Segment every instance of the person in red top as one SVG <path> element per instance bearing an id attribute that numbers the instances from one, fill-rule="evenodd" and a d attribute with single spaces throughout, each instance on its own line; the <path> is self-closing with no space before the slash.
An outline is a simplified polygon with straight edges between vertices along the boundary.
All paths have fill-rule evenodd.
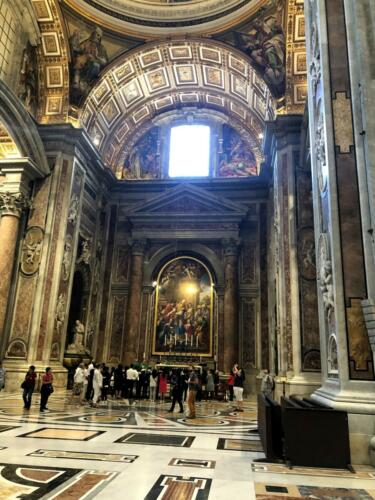
<path id="1" fill-rule="evenodd" d="M 232 403 L 233 402 L 233 398 L 234 392 L 233 388 L 235 379 L 233 372 L 233 370 L 231 370 L 228 380 L 228 381 L 229 399 Z"/>
<path id="2" fill-rule="evenodd" d="M 42 378 L 41 394 L 40 405 L 40 411 L 42 412 L 49 411 L 46 405 L 47 405 L 48 399 L 50 395 L 53 391 L 53 387 L 52 385 L 53 381 L 53 377 L 52 372 L 50 367 L 46 367 L 45 373 Z"/>
<path id="3" fill-rule="evenodd" d="M 164 372 L 160 372 L 159 377 L 159 386 L 158 391 L 162 404 L 164 401 L 164 395 L 166 394 L 167 390 L 167 378 L 165 373 Z"/>
<path id="4" fill-rule="evenodd" d="M 32 396 L 35 386 L 36 379 L 35 366 L 31 365 L 28 370 L 25 376 L 25 378 L 21 386 L 23 390 L 24 409 L 29 410 L 31 405 Z"/>

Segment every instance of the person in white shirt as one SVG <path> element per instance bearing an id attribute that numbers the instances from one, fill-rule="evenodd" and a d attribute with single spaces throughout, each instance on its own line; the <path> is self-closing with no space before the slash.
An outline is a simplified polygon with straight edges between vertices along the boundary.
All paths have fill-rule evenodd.
<path id="1" fill-rule="evenodd" d="M 133 391 L 135 383 L 139 378 L 138 372 L 134 367 L 132 364 L 129 369 L 126 371 L 126 375 L 128 388 L 128 397 L 129 401 L 134 398 L 133 397 Z"/>
<path id="2" fill-rule="evenodd" d="M 77 367 L 75 371 L 74 377 L 74 381 L 72 393 L 72 402 L 75 396 L 79 396 L 79 400 L 81 401 L 82 391 L 83 393 L 84 373 L 84 367 L 83 363 L 80 363 Z"/>
<path id="3" fill-rule="evenodd" d="M 93 393 L 94 391 L 92 402 L 92 406 L 97 407 L 97 405 L 101 392 L 101 391 L 103 384 L 103 377 L 101 371 L 101 370 L 98 364 L 95 365 L 95 366 L 93 378 Z"/>

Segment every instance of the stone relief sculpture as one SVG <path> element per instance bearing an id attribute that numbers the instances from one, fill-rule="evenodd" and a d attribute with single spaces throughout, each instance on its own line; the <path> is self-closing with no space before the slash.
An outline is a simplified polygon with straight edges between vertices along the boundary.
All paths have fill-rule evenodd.
<path id="1" fill-rule="evenodd" d="M 327 359 L 328 363 L 328 370 L 330 374 L 339 372 L 338 371 L 338 360 L 337 343 L 335 334 L 331 334 L 331 335 L 328 342 L 328 355 Z"/>
<path id="2" fill-rule="evenodd" d="M 319 246 L 319 277 L 320 283 L 319 287 L 322 295 L 323 304 L 327 319 L 329 321 L 335 306 L 334 299 L 333 281 L 332 270 L 332 265 L 331 261 L 329 257 L 329 244 L 327 236 L 324 232 L 320 235 Z"/>
<path id="3" fill-rule="evenodd" d="M 18 95 L 28 112 L 35 116 L 36 114 L 38 102 L 38 71 L 36 51 L 36 47 L 34 47 L 28 42 L 26 47 L 23 52 L 18 89 Z"/>
<path id="4" fill-rule="evenodd" d="M 61 336 L 66 314 L 66 298 L 64 293 L 60 293 L 57 302 L 55 314 L 55 320 L 56 330 L 60 336 Z"/>
<path id="5" fill-rule="evenodd" d="M 43 242 L 43 230 L 38 227 L 32 227 L 28 229 L 22 245 L 21 267 L 21 271 L 25 274 L 29 275 L 33 274 L 38 270 L 40 262 Z"/>
<path id="6" fill-rule="evenodd" d="M 68 235 L 65 242 L 64 247 L 64 251 L 62 265 L 62 277 L 64 281 L 68 281 L 70 274 L 71 265 L 72 261 L 72 250 L 73 252 L 72 243 L 72 236 Z"/>
<path id="7" fill-rule="evenodd" d="M 89 237 L 88 239 L 83 239 L 81 246 L 81 253 L 78 259 L 77 258 L 77 263 L 81 263 L 81 262 L 87 265 L 89 265 L 91 260 L 92 254 L 92 241 Z"/>
<path id="8" fill-rule="evenodd" d="M 94 81 L 98 78 L 100 71 L 107 65 L 109 60 L 106 49 L 102 43 L 103 32 L 99 27 L 95 27 L 88 38 L 80 41 L 80 34 L 79 30 L 75 30 L 69 40 L 72 57 L 72 100 L 75 104 L 79 104 L 82 98 L 88 94 Z"/>
<path id="9" fill-rule="evenodd" d="M 74 226 L 77 221 L 79 210 L 79 199 L 77 195 L 75 194 L 74 193 L 71 199 L 68 214 L 68 222 L 70 222 Z"/>

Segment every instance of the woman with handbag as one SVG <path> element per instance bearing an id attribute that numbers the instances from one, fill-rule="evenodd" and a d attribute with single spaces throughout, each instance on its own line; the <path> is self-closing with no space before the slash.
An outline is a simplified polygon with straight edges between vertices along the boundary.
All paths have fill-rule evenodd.
<path id="1" fill-rule="evenodd" d="M 48 399 L 50 395 L 54 391 L 52 383 L 53 383 L 53 377 L 52 372 L 50 367 L 46 367 L 45 373 L 42 378 L 42 383 L 40 393 L 41 391 L 40 407 L 40 411 L 43 412 L 49 411 L 46 405 L 47 405 Z"/>
<path id="2" fill-rule="evenodd" d="M 28 370 L 25 376 L 25 378 L 21 385 L 21 389 L 23 389 L 23 393 L 24 409 L 29 410 L 31 405 L 32 396 L 35 386 L 36 379 L 35 366 L 31 365 Z"/>

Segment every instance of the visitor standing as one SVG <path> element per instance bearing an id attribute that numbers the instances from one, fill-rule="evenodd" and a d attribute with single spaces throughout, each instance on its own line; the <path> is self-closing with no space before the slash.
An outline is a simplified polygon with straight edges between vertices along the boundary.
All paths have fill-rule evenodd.
<path id="1" fill-rule="evenodd" d="M 128 389 L 128 395 L 129 403 L 133 398 L 134 385 L 138 381 L 138 377 L 139 379 L 138 371 L 135 369 L 133 364 L 132 363 L 130 367 L 127 371 L 126 374 Z"/>
<path id="2" fill-rule="evenodd" d="M 3 366 L 1 360 L 0 363 L 0 392 L 5 386 L 6 371 L 5 368 Z"/>
<path id="3" fill-rule="evenodd" d="M 190 367 L 190 375 L 188 381 L 188 396 L 187 396 L 189 412 L 188 418 L 192 419 L 197 417 L 196 416 L 195 407 L 195 403 L 198 386 L 198 377 L 194 369 L 194 367 Z"/>
<path id="4" fill-rule="evenodd" d="M 101 390 L 103 386 L 103 376 L 101 372 L 100 368 L 98 364 L 96 364 L 94 369 L 93 378 L 92 385 L 93 383 L 93 393 L 92 404 L 93 408 L 98 406 L 98 402 L 101 394 Z"/>
<path id="5" fill-rule="evenodd" d="M 80 403 L 82 401 L 83 393 L 84 381 L 85 377 L 84 370 L 84 364 L 80 363 L 75 370 L 73 387 L 72 394 L 72 402 L 74 398 L 74 397 L 78 395 Z"/>
<path id="6" fill-rule="evenodd" d="M 207 376 L 206 387 L 206 392 L 207 398 L 213 399 L 215 387 L 214 386 L 214 378 L 212 370 L 210 369 L 208 372 Z"/>
<path id="7" fill-rule="evenodd" d="M 102 369 L 103 383 L 101 394 L 101 398 L 103 401 L 107 401 L 108 395 L 110 388 L 110 375 L 109 368 L 103 363 Z"/>
<path id="8" fill-rule="evenodd" d="M 180 409 L 179 413 L 183 413 L 184 412 L 182 400 L 183 391 L 182 380 L 181 374 L 173 374 L 171 378 L 172 394 L 172 403 L 171 408 L 167 411 L 169 412 L 173 412 L 175 407 L 176 402 L 178 402 Z"/>
<path id="9" fill-rule="evenodd" d="M 43 412 L 49 411 L 47 407 L 47 404 L 49 397 L 52 393 L 54 391 L 53 386 L 53 376 L 52 371 L 50 367 L 45 368 L 45 373 L 42 377 L 40 393 L 41 393 L 40 404 L 40 411 Z"/>
<path id="10" fill-rule="evenodd" d="M 245 379 L 245 375 L 243 369 L 242 369 L 236 364 L 233 369 L 234 377 L 234 394 L 236 401 L 236 411 L 243 412 L 243 384 Z"/>
<path id="11" fill-rule="evenodd" d="M 264 375 L 261 382 L 261 390 L 262 394 L 271 398 L 272 398 L 274 389 L 274 380 L 272 376 L 267 369 L 265 370 L 264 371 Z"/>
<path id="12" fill-rule="evenodd" d="M 157 370 L 156 372 L 155 368 L 151 373 L 150 378 L 150 400 L 154 402 L 156 397 L 156 390 L 158 378 Z"/>
<path id="13" fill-rule="evenodd" d="M 22 384 L 21 385 L 22 390 L 23 388 L 23 393 L 24 409 L 29 410 L 31 405 L 32 395 L 35 387 L 36 379 L 35 366 L 31 365 L 28 370 L 25 376 L 25 378 Z"/>
<path id="14" fill-rule="evenodd" d="M 115 370 L 114 371 L 114 394 L 116 399 L 121 399 L 123 387 L 123 369 L 122 364 L 119 364 Z"/>
<path id="15" fill-rule="evenodd" d="M 165 393 L 166 395 L 167 389 L 167 378 L 165 372 L 161 371 L 160 373 L 159 371 L 158 387 L 158 391 L 160 398 L 161 402 L 164 403 Z"/>
<path id="16" fill-rule="evenodd" d="M 233 370 L 231 370 L 228 380 L 229 402 L 233 402 L 233 398 L 234 392 L 233 388 L 234 384 L 235 376 L 234 378 Z"/>

